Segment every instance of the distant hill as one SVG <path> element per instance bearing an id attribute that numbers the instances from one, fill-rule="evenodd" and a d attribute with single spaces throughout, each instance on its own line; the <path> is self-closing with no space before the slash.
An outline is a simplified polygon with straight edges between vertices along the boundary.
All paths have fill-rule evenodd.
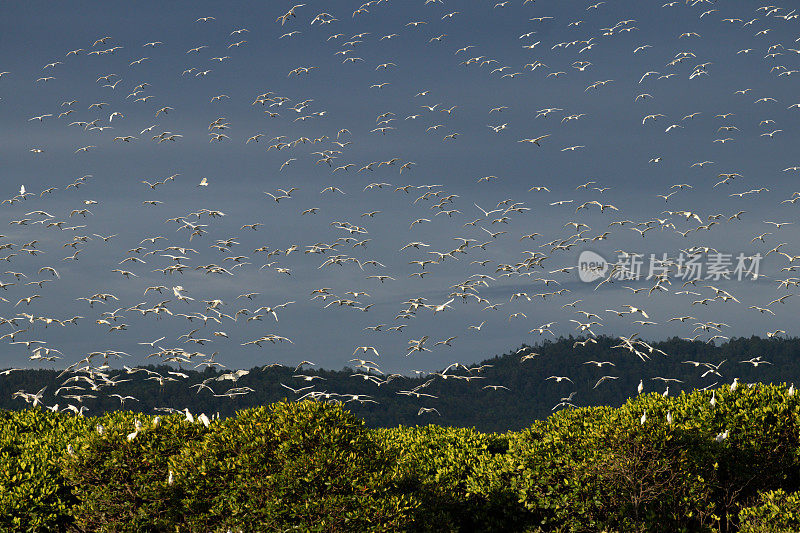
<path id="1" fill-rule="evenodd" d="M 731 382 L 735 376 L 742 383 L 800 383 L 800 338 L 733 338 L 720 346 L 675 338 L 664 341 L 634 345 L 642 357 L 621 346 L 619 338 L 601 336 L 583 346 L 574 344 L 587 339 L 569 337 L 527 346 L 476 364 L 419 377 L 397 376 L 385 381 L 387 377 L 357 369 L 321 370 L 274 367 L 255 367 L 236 381 L 218 378 L 231 370 L 196 371 L 164 366 L 148 366 L 133 374 L 117 369 L 103 371 L 119 385 L 104 386 L 96 371 L 69 372 L 60 377 L 58 370 L 21 370 L 0 378 L 0 408 L 15 410 L 27 405 L 21 398 L 11 398 L 16 391 L 35 392 L 47 386 L 43 396 L 45 405 L 86 407 L 88 414 L 96 415 L 121 408 L 120 399 L 109 395 L 134 396 L 138 401 L 126 399 L 123 409 L 151 413 L 157 408 L 184 409 L 227 417 L 241 409 L 299 397 L 309 392 L 327 393 L 329 399 L 349 400 L 349 395 L 365 395 L 379 404 L 350 401 L 345 405 L 374 428 L 402 425 L 437 424 L 499 432 L 517 430 L 551 414 L 555 406 L 573 393 L 570 403 L 577 406 L 602 405 L 619 406 L 636 393 L 641 379 L 646 393 L 663 393 L 669 386 L 669 394 Z M 248 387 L 254 391 L 238 396 L 221 396 L 229 389 Z M 82 376 L 66 385 L 79 388 L 58 390 L 68 378 L 82 375 L 95 383 L 96 391 Z M 709 366 L 683 363 L 688 360 L 720 366 L 716 375 Z M 281 383 L 296 389 L 310 385 L 314 387 L 296 395 Z M 309 382 L 291 376 L 298 374 L 322 377 Z M 154 374 L 177 379 L 160 385 Z M 417 414 L 421 407 L 434 408 L 440 413 Z M 756 365 L 740 362 L 758 357 L 766 363 Z M 551 376 L 567 376 L 573 381 L 546 380 Z M 427 396 L 415 397 L 401 392 L 414 390 Z M 599 367 L 587 361 L 614 363 Z M 216 393 L 202 387 L 191 387 L 204 382 Z M 187 378 L 166 373 L 170 371 L 185 374 Z M 97 397 L 73 398 L 69 395 L 88 395 Z M 664 382 L 656 378 L 676 379 L 681 381 Z M 596 386 L 601 376 L 612 376 Z M 488 389 L 489 384 L 507 387 Z"/>

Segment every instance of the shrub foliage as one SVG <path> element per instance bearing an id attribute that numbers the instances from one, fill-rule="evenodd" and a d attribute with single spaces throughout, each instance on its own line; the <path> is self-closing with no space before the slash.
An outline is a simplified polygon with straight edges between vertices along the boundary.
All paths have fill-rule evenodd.
<path id="1" fill-rule="evenodd" d="M 470 429 L 423 426 L 373 430 L 340 405 L 320 402 L 284 402 L 242 411 L 223 421 L 175 414 L 158 418 L 124 411 L 93 418 L 75 417 L 38 408 L 15 412 L 0 412 L 0 529 L 12 531 L 309 531 L 354 532 L 377 531 L 702 531 L 715 532 L 796 531 L 800 529 L 800 400 L 784 387 L 759 385 L 694 392 L 666 398 L 658 394 L 640 395 L 619 408 L 600 407 L 563 410 L 516 433 L 489 434 Z"/>

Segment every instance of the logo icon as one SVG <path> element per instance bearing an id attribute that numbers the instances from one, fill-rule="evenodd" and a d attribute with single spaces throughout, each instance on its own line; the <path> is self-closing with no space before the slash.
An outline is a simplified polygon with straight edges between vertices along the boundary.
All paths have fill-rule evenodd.
<path id="1" fill-rule="evenodd" d="M 607 261 L 601 256 L 595 252 L 586 250 L 579 255 L 578 262 L 578 271 L 579 277 L 582 281 L 587 283 L 595 281 L 605 276 L 609 268 Z"/>

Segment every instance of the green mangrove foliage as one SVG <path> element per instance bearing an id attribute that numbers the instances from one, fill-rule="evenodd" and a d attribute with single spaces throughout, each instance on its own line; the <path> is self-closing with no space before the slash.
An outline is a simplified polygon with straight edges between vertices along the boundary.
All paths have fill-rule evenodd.
<path id="1" fill-rule="evenodd" d="M 470 429 L 426 426 L 373 429 L 337 403 L 283 402 L 241 411 L 223 420 L 177 413 L 158 417 L 124 411 L 85 419 L 38 408 L 1 414 L 4 428 L 0 434 L 0 529 L 18 531 L 288 531 L 352 532 L 383 531 L 494 531 L 547 532 L 632 531 L 779 532 L 800 530 L 800 399 L 785 386 L 764 385 L 727 387 L 666 397 L 656 393 L 639 395 L 618 408 L 597 407 L 562 410 L 517 432 L 494 434 Z"/>

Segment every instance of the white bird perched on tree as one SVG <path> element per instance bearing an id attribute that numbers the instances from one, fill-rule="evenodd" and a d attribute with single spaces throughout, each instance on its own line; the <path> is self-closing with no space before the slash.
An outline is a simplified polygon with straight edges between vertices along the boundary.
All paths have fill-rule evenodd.
<path id="1" fill-rule="evenodd" d="M 727 428 L 726 430 L 720 433 L 715 437 L 715 442 L 720 443 L 726 439 L 728 439 L 727 438 L 729 434 L 729 430 Z"/>
<path id="2" fill-rule="evenodd" d="M 137 436 L 141 429 L 141 422 L 137 418 L 134 423 L 135 428 L 133 432 L 128 434 L 126 439 L 130 442 L 134 440 Z"/>
<path id="3" fill-rule="evenodd" d="M 643 425 L 644 425 L 647 419 L 647 411 L 645 410 L 641 418 L 640 419 L 640 424 Z"/>

